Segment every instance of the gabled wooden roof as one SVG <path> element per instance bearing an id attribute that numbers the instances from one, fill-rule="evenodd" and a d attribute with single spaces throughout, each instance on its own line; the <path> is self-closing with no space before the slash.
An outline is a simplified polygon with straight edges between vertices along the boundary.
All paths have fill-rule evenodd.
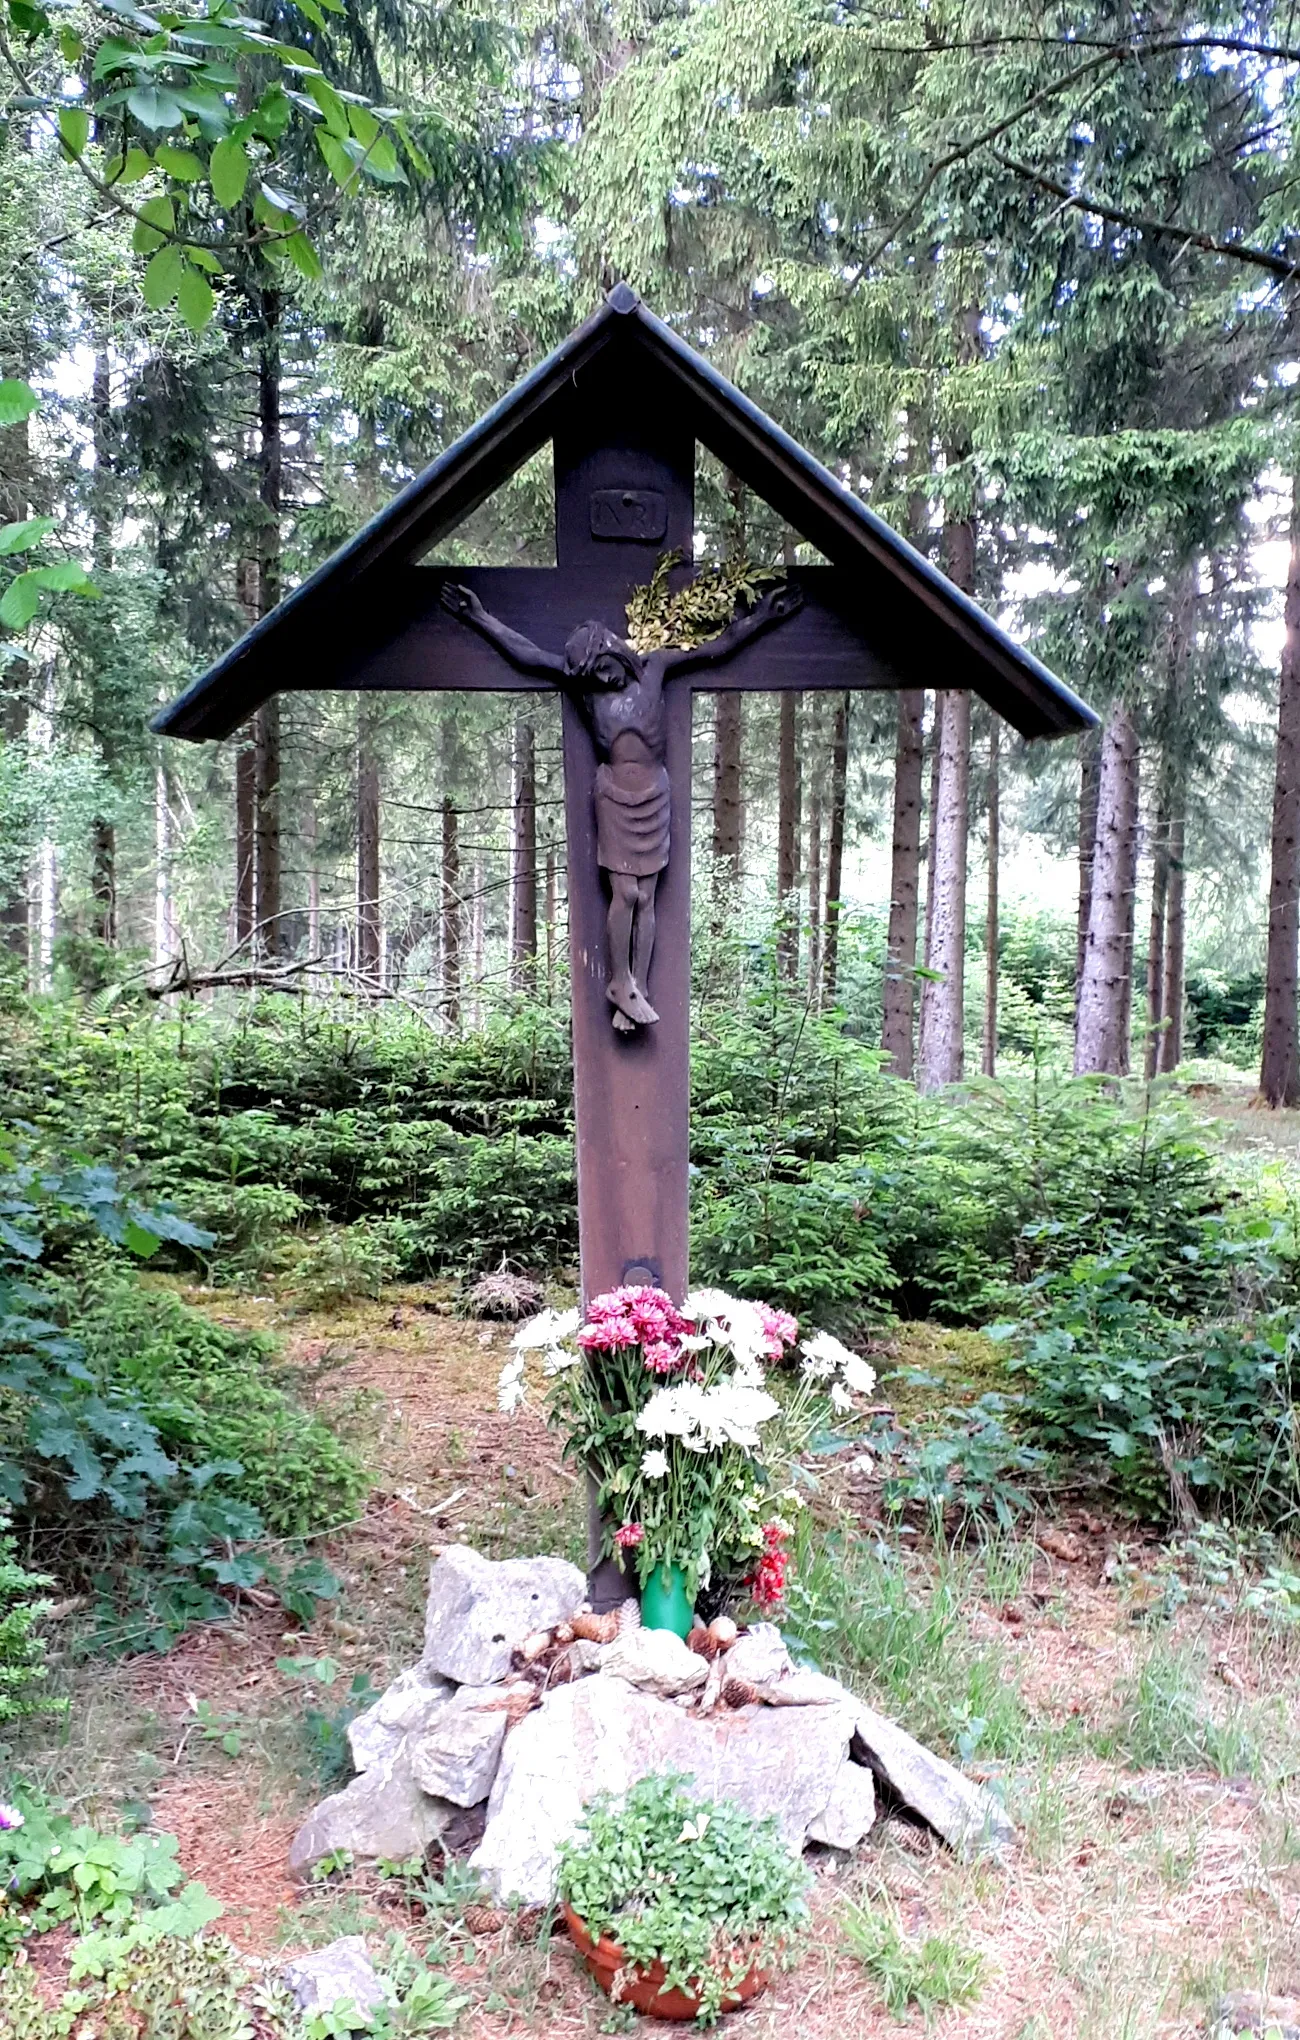
<path id="1" fill-rule="evenodd" d="M 600 359 L 602 371 L 613 368 L 628 404 L 635 407 L 638 366 L 670 391 L 697 438 L 834 565 L 852 575 L 853 609 L 860 591 L 863 635 L 877 638 L 885 618 L 895 668 L 906 665 L 909 685 L 970 688 L 1028 737 L 1079 732 L 1098 720 L 1079 698 L 924 557 L 620 284 L 592 317 L 153 720 L 158 733 L 198 739 L 227 736 L 270 696 L 306 671 L 346 618 L 351 639 L 369 601 L 462 521 L 548 440 L 583 396 L 583 372 Z"/>

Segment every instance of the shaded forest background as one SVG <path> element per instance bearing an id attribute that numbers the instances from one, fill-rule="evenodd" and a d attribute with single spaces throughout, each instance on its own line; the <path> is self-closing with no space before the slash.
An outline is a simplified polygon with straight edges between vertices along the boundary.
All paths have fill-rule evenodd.
<path id="1" fill-rule="evenodd" d="M 413 1004 L 440 1031 L 473 1024 L 504 997 L 563 1002 L 565 904 L 557 720 L 550 702 L 284 694 L 226 745 L 194 751 L 149 737 L 148 716 L 526 372 L 621 276 L 917 545 L 1010 624 L 1105 717 L 1093 738 L 1027 749 L 942 672 L 924 694 L 712 699 L 695 710 L 699 989 L 726 984 L 740 948 L 929 1087 L 1033 1053 L 1089 1071 L 1174 1069 L 1188 1052 L 1255 1064 L 1272 1101 L 1296 1099 L 1296 901 L 1300 872 L 1300 520 L 1293 513 L 1295 63 L 1285 11 L 973 6 L 832 9 L 798 0 L 638 6 L 213 6 L 209 39 L 251 31 L 214 88 L 262 112 L 214 126 L 182 17 L 77 7 L 53 18 L 11 0 L 0 145 L 0 372 L 41 399 L 2 412 L 0 499 L 28 596 L 0 610 L 0 919 L 14 985 L 137 998 L 165 986 L 284 984 Z M 550 467 L 539 457 L 442 549 L 445 559 L 546 564 L 552 557 Z M 696 554 L 780 566 L 811 554 L 723 468 L 701 460 Z"/>

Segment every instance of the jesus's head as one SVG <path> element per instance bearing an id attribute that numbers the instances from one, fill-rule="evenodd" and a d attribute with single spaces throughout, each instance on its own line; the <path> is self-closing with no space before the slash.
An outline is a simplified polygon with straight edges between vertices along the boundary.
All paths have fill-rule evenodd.
<path id="1" fill-rule="evenodd" d="M 620 689 L 638 677 L 635 657 L 627 643 L 602 624 L 592 621 L 579 625 L 564 645 L 565 674 L 583 680 L 596 689 Z"/>

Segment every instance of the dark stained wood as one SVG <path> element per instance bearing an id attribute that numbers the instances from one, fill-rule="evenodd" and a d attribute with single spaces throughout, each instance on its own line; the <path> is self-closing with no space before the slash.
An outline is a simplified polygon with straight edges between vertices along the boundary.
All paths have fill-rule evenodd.
<path id="1" fill-rule="evenodd" d="M 677 440 L 695 436 L 849 576 L 855 617 L 870 620 L 872 640 L 886 662 L 903 658 L 905 673 L 865 684 L 970 688 L 1030 737 L 1077 731 L 1095 721 L 1090 710 L 908 544 L 620 285 L 596 314 L 386 508 L 154 720 L 158 732 L 196 738 L 227 735 L 293 673 L 303 687 L 346 684 L 317 676 L 317 662 L 330 663 L 342 635 L 360 633 L 391 612 L 393 571 L 410 565 L 469 514 L 548 439 L 573 444 L 632 423 L 638 432 L 669 429 Z M 610 496 L 593 506 L 589 493 L 574 510 L 585 522 L 585 542 L 621 550 L 623 525 Z M 658 523 L 654 485 L 643 476 L 619 492 L 644 495 L 642 506 L 627 505 L 628 520 L 647 533 Z M 675 543 L 670 494 L 661 543 Z M 613 523 L 613 541 L 597 536 Z"/>

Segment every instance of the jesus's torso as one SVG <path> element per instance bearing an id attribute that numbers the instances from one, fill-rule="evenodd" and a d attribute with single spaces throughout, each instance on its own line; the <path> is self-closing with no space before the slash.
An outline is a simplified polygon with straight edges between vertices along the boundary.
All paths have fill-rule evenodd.
<path id="1" fill-rule="evenodd" d="M 583 697 L 600 756 L 614 764 L 664 763 L 666 756 L 666 720 L 664 707 L 662 661 L 652 654 L 640 661 L 641 675 L 620 688 L 592 690 Z"/>

